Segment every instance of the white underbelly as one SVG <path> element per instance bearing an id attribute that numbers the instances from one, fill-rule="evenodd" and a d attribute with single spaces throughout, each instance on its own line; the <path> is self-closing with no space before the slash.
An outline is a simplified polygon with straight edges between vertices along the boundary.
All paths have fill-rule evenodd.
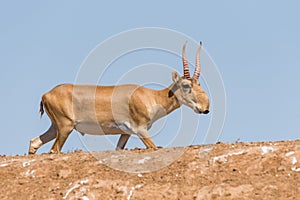
<path id="1" fill-rule="evenodd" d="M 99 123 L 95 122 L 85 122 L 81 121 L 83 122 L 77 122 L 75 126 L 75 129 L 79 132 L 83 134 L 99 135 L 112 134 L 120 134 L 124 133 L 129 134 L 133 134 L 137 133 L 135 131 L 129 123 L 125 121 L 126 122 L 115 122 L 102 124 L 100 125 Z"/>
<path id="2" fill-rule="evenodd" d="M 106 134 L 105 133 L 104 131 L 98 123 L 84 122 L 80 122 L 75 125 L 75 129 L 79 132 L 83 134 L 102 135 Z"/>

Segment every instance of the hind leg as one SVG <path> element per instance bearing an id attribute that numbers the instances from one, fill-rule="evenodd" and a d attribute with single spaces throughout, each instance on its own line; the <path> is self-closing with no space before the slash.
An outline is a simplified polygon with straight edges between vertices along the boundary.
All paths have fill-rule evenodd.
<path id="1" fill-rule="evenodd" d="M 55 141 L 50 151 L 50 153 L 60 153 L 63 146 L 70 133 L 71 133 L 74 127 L 72 125 L 68 125 L 64 124 L 64 125 L 57 126 L 57 136 Z"/>
<path id="2" fill-rule="evenodd" d="M 130 136 L 129 134 L 121 134 L 121 135 L 117 144 L 116 150 L 120 150 L 124 149 L 125 146 Z"/>
<path id="3" fill-rule="evenodd" d="M 50 127 L 46 132 L 41 135 L 34 138 L 30 140 L 29 154 L 35 154 L 36 152 L 42 145 L 47 143 L 52 140 L 56 137 L 57 129 L 56 131 L 56 126 L 52 123 Z"/>

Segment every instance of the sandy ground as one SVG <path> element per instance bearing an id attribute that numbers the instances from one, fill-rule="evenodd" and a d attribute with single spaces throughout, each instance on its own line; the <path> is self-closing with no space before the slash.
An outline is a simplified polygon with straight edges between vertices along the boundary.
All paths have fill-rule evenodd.
<path id="1" fill-rule="evenodd" d="M 20 156 L 0 156 L 0 199 L 82 199 L 86 200 L 101 199 L 199 199 L 300 199 L 300 140 L 292 141 L 245 143 L 226 144 L 222 143 L 211 145 L 193 146 L 181 148 L 163 148 L 155 150 L 136 149 L 131 150 L 90 153 L 79 151 L 66 154 L 55 155 L 51 154 Z"/>

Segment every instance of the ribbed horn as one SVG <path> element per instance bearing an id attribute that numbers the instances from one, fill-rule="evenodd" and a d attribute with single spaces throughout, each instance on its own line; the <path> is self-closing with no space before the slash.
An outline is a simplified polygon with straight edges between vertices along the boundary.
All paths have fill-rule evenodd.
<path id="1" fill-rule="evenodd" d="M 182 57 L 184 72 L 184 77 L 188 79 L 190 78 L 190 74 L 188 66 L 188 62 L 186 56 L 186 47 L 187 41 L 186 41 L 183 46 L 182 53 Z"/>
<path id="2" fill-rule="evenodd" d="M 202 47 L 202 41 L 200 41 L 200 44 L 197 51 L 196 58 L 195 70 L 194 72 L 193 79 L 197 79 L 195 80 L 199 79 L 200 73 L 200 51 Z"/>

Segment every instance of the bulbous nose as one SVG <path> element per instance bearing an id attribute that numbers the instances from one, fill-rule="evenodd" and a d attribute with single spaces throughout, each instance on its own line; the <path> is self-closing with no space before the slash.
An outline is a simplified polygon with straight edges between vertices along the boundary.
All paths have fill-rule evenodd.
<path id="1" fill-rule="evenodd" d="M 204 110 L 203 112 L 200 108 L 196 107 L 196 112 L 200 114 L 208 114 L 209 112 L 209 110 Z"/>
<path id="2" fill-rule="evenodd" d="M 204 114 L 208 114 L 209 112 L 209 110 L 206 110 L 202 113 Z"/>

